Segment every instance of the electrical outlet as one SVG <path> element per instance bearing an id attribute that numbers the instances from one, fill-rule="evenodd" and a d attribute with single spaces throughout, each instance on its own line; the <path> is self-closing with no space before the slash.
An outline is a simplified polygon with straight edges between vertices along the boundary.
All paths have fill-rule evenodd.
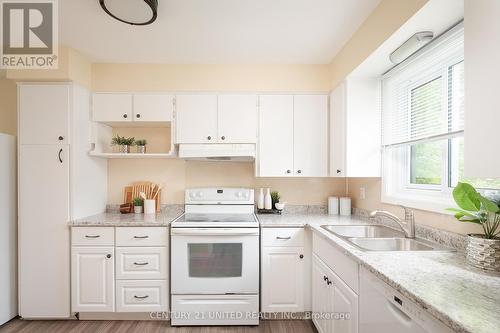
<path id="1" fill-rule="evenodd" d="M 363 200 L 366 198 L 366 191 L 365 187 L 360 187 L 360 199 Z"/>

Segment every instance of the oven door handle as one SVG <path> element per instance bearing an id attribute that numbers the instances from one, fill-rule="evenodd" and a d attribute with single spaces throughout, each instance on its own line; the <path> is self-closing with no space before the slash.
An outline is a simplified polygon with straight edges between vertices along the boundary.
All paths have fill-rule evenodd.
<path id="1" fill-rule="evenodd" d="M 259 228 L 171 228 L 171 235 L 182 235 L 197 236 L 216 235 L 224 236 L 247 235 L 259 235 Z"/>

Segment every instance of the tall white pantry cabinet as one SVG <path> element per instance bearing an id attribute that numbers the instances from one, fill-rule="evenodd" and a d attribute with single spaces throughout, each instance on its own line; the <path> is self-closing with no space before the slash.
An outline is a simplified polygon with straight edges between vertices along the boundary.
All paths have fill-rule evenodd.
<path id="1" fill-rule="evenodd" d="M 70 83 L 24 83 L 18 85 L 18 130 L 19 140 L 18 173 L 18 196 L 19 283 L 19 315 L 24 318 L 67 318 L 71 316 L 70 303 L 70 234 L 67 221 L 104 211 L 106 203 L 107 171 L 107 160 L 89 157 L 91 128 L 90 113 L 90 93 L 83 87 Z"/>

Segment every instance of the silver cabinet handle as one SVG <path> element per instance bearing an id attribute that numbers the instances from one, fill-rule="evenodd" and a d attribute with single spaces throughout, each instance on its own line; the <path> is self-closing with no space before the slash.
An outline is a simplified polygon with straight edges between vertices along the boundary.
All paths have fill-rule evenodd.
<path id="1" fill-rule="evenodd" d="M 291 170 L 286 170 L 286 173 L 289 174 L 291 173 Z"/>
<path id="2" fill-rule="evenodd" d="M 297 169 L 297 173 L 300 174 L 303 172 L 299 169 L 298 171 Z"/>
<path id="3" fill-rule="evenodd" d="M 145 236 L 134 236 L 135 239 L 146 239 L 150 237 L 147 235 L 143 235 Z"/>
<path id="4" fill-rule="evenodd" d="M 286 237 L 281 237 L 277 236 L 276 239 L 279 240 L 289 240 L 292 238 L 290 236 Z"/>
<path id="5" fill-rule="evenodd" d="M 147 262 L 135 262 L 132 264 L 139 266 L 144 266 L 150 264 Z"/>
<path id="6" fill-rule="evenodd" d="M 145 299 L 149 297 L 148 295 L 140 296 L 134 295 L 134 298 L 139 299 Z"/>
<path id="7" fill-rule="evenodd" d="M 92 238 L 93 239 L 98 238 L 101 236 L 99 235 L 85 235 L 86 238 Z"/>

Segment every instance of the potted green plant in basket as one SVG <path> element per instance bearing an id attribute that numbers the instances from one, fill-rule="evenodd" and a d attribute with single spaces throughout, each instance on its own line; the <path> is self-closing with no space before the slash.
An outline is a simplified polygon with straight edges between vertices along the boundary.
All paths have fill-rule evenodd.
<path id="1" fill-rule="evenodd" d="M 134 208 L 134 213 L 137 214 L 141 214 L 143 210 L 143 199 L 138 197 L 137 197 L 132 200 L 132 201 Z"/>
<path id="2" fill-rule="evenodd" d="M 134 141 L 136 146 L 137 146 L 137 153 L 145 154 L 146 153 L 146 149 L 147 141 L 148 140 L 142 139 Z"/>
<path id="3" fill-rule="evenodd" d="M 122 153 L 130 153 L 130 146 L 134 144 L 135 140 L 135 138 L 131 137 L 128 138 L 119 136 L 120 135 L 116 135 L 116 136 L 112 138 L 111 145 L 115 146 L 119 146 L 119 152 Z"/>
<path id="4" fill-rule="evenodd" d="M 273 191 L 269 194 L 271 195 L 272 205 L 272 209 L 276 209 L 276 208 L 275 204 L 279 202 L 280 198 L 280 195 L 278 191 Z"/>
<path id="5" fill-rule="evenodd" d="M 455 212 L 455 216 L 459 221 L 473 223 L 480 225 L 483 230 L 483 234 L 469 234 L 468 238 L 466 258 L 468 263 L 471 265 L 484 270 L 500 272 L 500 237 L 497 236 L 500 234 L 500 216 L 498 203 L 481 195 L 472 185 L 465 183 L 458 183 L 453 192 L 453 197 L 459 208 L 450 208 L 447 210 Z"/>

